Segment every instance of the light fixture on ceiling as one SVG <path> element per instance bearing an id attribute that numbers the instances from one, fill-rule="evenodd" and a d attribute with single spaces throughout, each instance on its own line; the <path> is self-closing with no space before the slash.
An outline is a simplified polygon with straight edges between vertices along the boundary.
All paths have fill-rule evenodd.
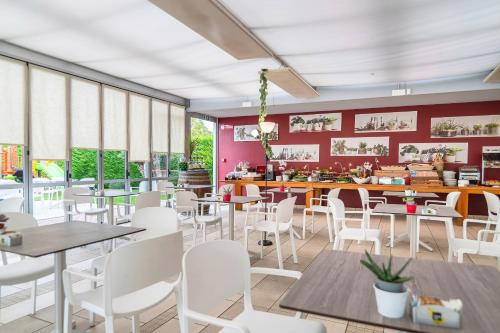
<path id="1" fill-rule="evenodd" d="M 489 73 L 487 77 L 482 81 L 485 83 L 500 83 L 500 63 L 493 71 Z"/>
<path id="2" fill-rule="evenodd" d="M 318 97 L 319 93 L 308 83 L 299 75 L 291 68 L 285 67 L 286 68 L 274 69 L 268 69 L 266 76 L 268 80 L 269 80 L 284 90 L 291 95 L 297 98 L 302 99 Z"/>
<path id="3" fill-rule="evenodd" d="M 197 33 L 237 59 L 270 58 L 274 55 L 258 40 L 226 9 L 218 1 L 210 0 L 148 0 L 158 7 Z"/>
<path id="4" fill-rule="evenodd" d="M 276 124 L 273 122 L 260 122 L 259 124 L 260 128 L 263 133 L 267 134 L 271 133 L 274 129 Z"/>

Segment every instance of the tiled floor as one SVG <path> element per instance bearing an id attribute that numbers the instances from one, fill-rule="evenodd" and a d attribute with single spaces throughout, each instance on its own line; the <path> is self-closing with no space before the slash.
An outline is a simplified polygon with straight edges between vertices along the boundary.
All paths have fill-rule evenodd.
<path id="1" fill-rule="evenodd" d="M 0 319 L 0 333 L 40 333 L 51 332 L 53 325 L 53 276 L 39 281 L 38 312 L 34 315 L 26 315 L 29 311 L 29 284 L 2 288 Z M 324 217 L 316 217 L 315 234 L 308 231 L 306 240 L 297 240 L 299 263 L 293 264 L 288 238 L 282 237 L 285 268 L 303 271 L 322 250 L 330 250 L 332 245 L 328 241 L 327 229 Z M 256 309 L 285 314 L 292 313 L 279 308 L 279 302 L 293 282 L 292 279 L 256 275 L 252 277 L 253 289 L 253 303 Z M 161 304 L 141 315 L 142 332 L 153 332 L 158 333 L 179 332 L 179 327 L 175 304 L 175 298 L 171 297 Z M 447 257 L 447 243 L 444 227 L 441 223 L 422 223 L 421 237 L 435 249 L 432 253 L 422 249 L 418 255 L 418 259 L 445 261 Z M 323 321 L 329 333 L 374 332 L 389 332 L 389 330 L 346 321 L 309 315 L 309 319 Z M 250 239 L 250 251 L 253 266 L 277 267 L 275 246 L 265 247 L 263 260 L 258 257 L 259 248 L 257 242 L 259 236 L 256 232 Z M 91 261 L 98 253 L 97 246 L 90 246 L 69 251 L 69 264 L 85 269 L 89 267 Z M 228 319 L 234 318 L 243 308 L 241 295 L 237 295 L 212 310 L 212 314 Z M 392 249 L 383 246 L 382 253 L 405 257 L 409 255 L 409 243 L 401 242 Z M 74 318 L 80 331 L 88 328 L 87 314 L 84 310 L 74 309 Z M 373 247 L 371 243 L 346 242 L 345 250 L 358 252 L 366 250 L 373 252 Z M 131 332 L 130 319 L 123 318 L 116 321 L 115 326 L 116 332 Z M 191 332 L 218 332 L 219 328 L 198 323 L 192 323 Z M 465 260 L 469 263 L 495 265 L 495 260 L 469 255 Z M 244 214 L 237 212 L 236 217 L 237 226 L 236 239 L 242 243 L 242 230 Z M 379 227 L 387 234 L 388 230 L 388 219 L 372 218 L 372 226 Z M 87 330 L 89 332 L 104 332 L 103 320 L 99 317 L 96 326 Z M 404 233 L 406 226 L 405 221 L 398 219 L 396 227 L 397 234 Z M 185 229 L 185 248 L 191 246 L 192 241 L 190 228 Z M 298 227 L 302 222 L 302 210 L 296 209 L 294 224 Z M 217 239 L 219 233 L 210 229 L 209 239 Z M 475 237 L 478 227 L 471 227 L 470 237 Z M 77 281 L 78 287 L 86 287 L 88 281 Z M 461 228 L 456 227 L 457 234 L 461 235 Z M 227 237 L 227 225 L 224 236 Z"/>

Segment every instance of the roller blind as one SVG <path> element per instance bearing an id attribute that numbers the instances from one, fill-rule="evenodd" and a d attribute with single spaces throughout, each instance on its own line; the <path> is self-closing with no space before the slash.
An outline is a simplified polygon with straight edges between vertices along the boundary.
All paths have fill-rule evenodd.
<path id="1" fill-rule="evenodd" d="M 108 150 L 127 150 L 127 96 L 124 91 L 105 86 L 103 89 L 103 149 Z"/>
<path id="2" fill-rule="evenodd" d="M 71 148 L 100 149 L 100 128 L 99 99 L 99 85 L 96 83 L 71 77 Z"/>
<path id="3" fill-rule="evenodd" d="M 34 66 L 30 66 L 30 103 L 31 125 L 31 159 L 38 160 L 63 160 L 67 159 L 68 144 L 67 135 L 67 118 L 66 95 L 66 78 L 63 74 Z"/>
<path id="4" fill-rule="evenodd" d="M 26 64 L 1 57 L 0 58 L 0 119 L 4 120 L 8 120 L 8 126 L 1 126 L 0 133 L 0 144 L 16 144 L 25 145 L 25 133 L 26 79 Z"/>
<path id="5" fill-rule="evenodd" d="M 152 146 L 153 152 L 158 153 L 168 153 L 169 125 L 168 109 L 169 107 L 168 103 L 156 100 L 152 100 Z"/>
<path id="6" fill-rule="evenodd" d="M 185 108 L 171 103 L 171 128 L 170 126 L 171 134 L 171 153 L 185 153 Z"/>
<path id="7" fill-rule="evenodd" d="M 149 126 L 149 106 L 150 100 L 146 97 L 134 94 L 129 94 L 129 157 L 130 161 L 148 161 L 150 157 Z"/>

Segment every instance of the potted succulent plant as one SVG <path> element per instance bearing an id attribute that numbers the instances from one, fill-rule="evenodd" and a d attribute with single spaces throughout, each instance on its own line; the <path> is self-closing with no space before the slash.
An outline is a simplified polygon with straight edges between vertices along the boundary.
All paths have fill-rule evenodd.
<path id="1" fill-rule="evenodd" d="M 416 210 L 417 206 L 413 197 L 407 197 L 402 199 L 404 200 L 402 201 L 406 202 L 406 209 L 407 213 L 412 214 L 416 213 Z"/>
<path id="2" fill-rule="evenodd" d="M 314 131 L 322 131 L 324 126 L 324 117 L 317 119 L 315 119 L 313 124 L 314 126 Z"/>
<path id="3" fill-rule="evenodd" d="M 228 186 L 223 189 L 223 201 L 225 202 L 229 202 L 231 200 L 231 196 L 232 188 L 229 186 Z"/>
<path id="4" fill-rule="evenodd" d="M 302 126 L 305 122 L 303 118 L 299 116 L 295 116 L 291 118 L 291 122 L 290 120 L 293 130 L 294 131 L 300 131 L 302 130 Z"/>
<path id="5" fill-rule="evenodd" d="M 473 135 L 481 135 L 481 133 L 482 125 L 480 124 L 476 124 L 474 125 L 473 126 Z"/>
<path id="6" fill-rule="evenodd" d="M 485 125 L 485 128 L 486 134 L 491 135 L 497 135 L 498 133 L 498 128 L 499 124 L 497 123 L 489 123 Z"/>
<path id="7" fill-rule="evenodd" d="M 306 120 L 306 131 L 311 132 L 312 132 L 313 128 L 314 124 L 313 126 L 313 122 L 312 120 L 308 120 L 307 122 Z"/>
<path id="8" fill-rule="evenodd" d="M 373 286 L 375 293 L 378 313 L 389 318 L 402 318 L 406 309 L 406 305 L 409 293 L 408 289 L 404 285 L 404 283 L 412 279 L 411 277 L 402 277 L 401 274 L 407 267 L 411 260 L 410 259 L 398 270 L 394 273 L 392 271 L 392 256 L 390 256 L 386 266 L 383 262 L 380 267 L 372 258 L 366 250 L 365 252 L 367 260 L 360 260 L 361 264 L 370 270 L 375 275 L 376 280 Z"/>
<path id="9" fill-rule="evenodd" d="M 337 120 L 334 118 L 326 117 L 324 121 L 325 126 L 325 130 L 330 131 L 333 129 L 333 123 Z"/>
<path id="10" fill-rule="evenodd" d="M 457 152 L 461 151 L 463 149 L 455 148 L 447 148 L 445 157 L 445 161 L 449 163 L 454 163 L 456 162 L 456 158 Z"/>

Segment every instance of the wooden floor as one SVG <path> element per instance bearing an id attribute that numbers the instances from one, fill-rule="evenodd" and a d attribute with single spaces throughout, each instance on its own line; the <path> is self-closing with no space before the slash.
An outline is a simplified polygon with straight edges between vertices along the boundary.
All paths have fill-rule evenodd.
<path id="1" fill-rule="evenodd" d="M 39 281 L 38 312 L 34 315 L 26 315 L 29 311 L 29 284 L 2 288 L 0 319 L 0 333 L 49 332 L 53 329 L 53 276 Z M 328 240 L 325 218 L 317 215 L 314 234 L 308 229 L 306 240 L 297 240 L 299 264 L 293 264 L 288 237 L 282 237 L 285 268 L 303 271 L 322 250 L 331 250 L 332 245 Z M 293 282 L 292 279 L 257 275 L 252 277 L 253 289 L 253 305 L 259 310 L 291 315 L 291 312 L 280 309 L 279 302 Z M 179 332 L 178 320 L 175 304 L 175 298 L 172 297 L 140 316 L 142 324 L 141 332 L 153 332 L 158 333 Z M 422 248 L 417 255 L 417 259 L 447 261 L 447 241 L 443 224 L 435 222 L 422 223 L 421 238 L 435 249 L 432 253 Z M 323 321 L 329 333 L 366 332 L 390 332 L 391 330 L 340 320 L 309 315 L 307 319 Z M 277 267 L 277 259 L 274 245 L 264 249 L 264 257 L 260 260 L 257 241 L 261 235 L 254 233 L 250 239 L 250 253 L 253 266 Z M 69 263 L 83 269 L 88 268 L 92 259 L 98 254 L 98 249 L 95 245 L 70 251 L 68 258 Z M 242 295 L 236 295 L 213 310 L 211 314 L 231 320 L 243 310 Z M 98 317 L 98 325 L 92 328 L 88 328 L 87 312 L 75 308 L 74 315 L 78 329 L 90 332 L 104 332 L 103 319 Z M 409 255 L 409 242 L 400 242 L 393 249 L 383 246 L 382 254 L 405 257 Z M 369 243 L 346 242 L 344 250 L 356 252 L 368 251 L 373 253 L 373 245 Z M 465 262 L 494 266 L 496 262 L 491 258 L 467 256 Z M 131 332 L 130 319 L 123 318 L 115 322 L 115 332 Z M 244 215 L 240 212 L 236 212 L 236 239 L 243 243 L 242 229 Z M 372 218 L 372 226 L 380 228 L 387 236 L 389 228 L 388 218 Z M 218 332 L 219 328 L 194 322 L 190 332 Z M 405 232 L 406 224 L 400 217 L 396 224 L 396 235 Z M 185 249 L 192 245 L 191 229 L 185 228 Z M 302 225 L 302 212 L 297 208 L 294 223 L 298 227 Z M 88 281 L 77 281 L 74 287 L 76 290 L 88 287 Z M 473 226 L 469 232 L 469 238 L 475 238 L 479 227 Z M 219 233 L 210 229 L 209 239 L 217 239 Z M 457 236 L 462 234 L 462 227 L 456 227 Z M 224 236 L 227 237 L 227 224 Z"/>

